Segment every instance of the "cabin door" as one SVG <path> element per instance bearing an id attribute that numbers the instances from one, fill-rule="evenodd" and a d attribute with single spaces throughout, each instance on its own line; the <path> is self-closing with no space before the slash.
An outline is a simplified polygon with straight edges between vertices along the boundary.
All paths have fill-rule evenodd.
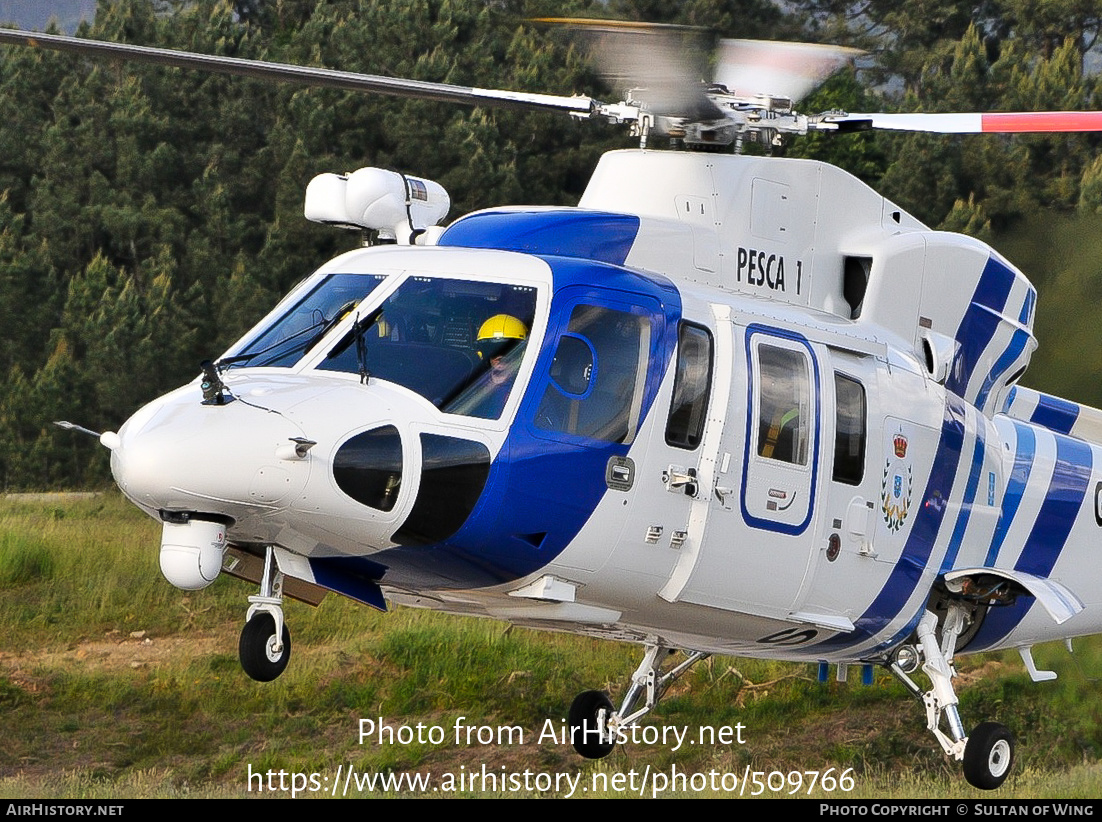
<path id="1" fill-rule="evenodd" d="M 704 548 L 681 600 L 752 614 L 787 619 L 804 587 L 815 548 L 813 520 L 817 507 L 816 492 L 819 474 L 822 391 L 818 351 L 802 336 L 760 325 L 742 326 L 732 324 L 732 364 L 725 426 L 718 449 L 711 508 Z"/>

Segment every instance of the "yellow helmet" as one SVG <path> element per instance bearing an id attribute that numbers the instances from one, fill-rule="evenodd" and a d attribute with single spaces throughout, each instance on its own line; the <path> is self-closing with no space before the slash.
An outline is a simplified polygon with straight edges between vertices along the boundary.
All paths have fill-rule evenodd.
<path id="1" fill-rule="evenodd" d="M 499 314 L 491 317 L 482 324 L 478 332 L 476 344 L 479 356 L 483 358 L 501 356 L 510 348 L 517 343 L 526 339 L 528 331 L 524 323 L 515 317 L 507 314 Z"/>

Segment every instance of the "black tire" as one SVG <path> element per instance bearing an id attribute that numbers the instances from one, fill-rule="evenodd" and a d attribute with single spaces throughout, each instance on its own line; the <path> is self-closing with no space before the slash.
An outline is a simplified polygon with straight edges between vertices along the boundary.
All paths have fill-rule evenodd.
<path id="1" fill-rule="evenodd" d="M 568 716 L 568 721 L 571 731 L 571 742 L 577 753 L 588 759 L 599 759 L 608 755 L 615 745 L 612 741 L 600 738 L 598 731 L 598 714 L 603 709 L 606 713 L 606 717 L 613 713 L 614 707 L 608 695 L 601 691 L 591 690 L 580 693 L 573 701 Z"/>
<path id="2" fill-rule="evenodd" d="M 964 776 L 971 785 L 982 790 L 994 790 L 1001 786 L 1012 768 L 1014 756 L 1014 740 L 1009 730 L 1000 723 L 984 722 L 977 726 L 969 737 L 966 745 L 963 763 Z"/>
<path id="3" fill-rule="evenodd" d="M 289 631 L 284 624 L 282 634 L 282 652 L 276 655 L 271 651 L 275 644 L 275 619 L 268 613 L 262 612 L 254 615 L 243 628 L 239 643 L 239 657 L 242 667 L 247 675 L 256 681 L 269 682 L 280 676 L 287 667 L 291 651 Z"/>

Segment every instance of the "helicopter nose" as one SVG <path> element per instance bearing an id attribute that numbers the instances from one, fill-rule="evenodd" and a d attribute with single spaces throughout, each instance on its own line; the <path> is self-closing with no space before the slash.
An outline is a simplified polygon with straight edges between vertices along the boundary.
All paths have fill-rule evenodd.
<path id="1" fill-rule="evenodd" d="M 238 516 L 241 508 L 253 510 L 279 504 L 304 485 L 309 469 L 302 456 L 312 443 L 302 437 L 299 429 L 278 413 L 268 413 L 241 401 L 219 406 L 198 403 L 194 391 L 172 393 L 143 408 L 123 426 L 112 445 L 112 472 L 121 490 L 136 503 L 150 511 L 206 511 Z"/>

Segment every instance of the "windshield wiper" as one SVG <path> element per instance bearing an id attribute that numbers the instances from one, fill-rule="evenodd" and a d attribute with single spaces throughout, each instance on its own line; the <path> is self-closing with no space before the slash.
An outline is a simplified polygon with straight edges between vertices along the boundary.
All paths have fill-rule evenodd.
<path id="1" fill-rule="evenodd" d="M 347 350 L 349 346 L 356 342 L 356 338 L 377 322 L 383 311 L 382 306 L 361 319 L 357 319 L 349 330 L 327 355 L 327 359 L 337 358 Z"/>
<path id="2" fill-rule="evenodd" d="M 376 324 L 383 314 L 383 305 L 361 319 L 357 318 L 353 323 L 351 328 L 329 353 L 327 359 L 337 358 L 347 350 L 355 342 L 358 367 L 361 383 L 366 383 L 370 375 L 367 368 L 367 361 L 365 332 Z"/>
<path id="3" fill-rule="evenodd" d="M 325 321 L 320 329 L 310 340 L 305 347 L 304 353 L 307 353 L 315 347 L 326 335 L 331 330 L 350 312 L 355 308 L 359 301 L 358 299 L 354 299 L 347 302 L 339 308 L 337 312 L 329 320 Z"/>

